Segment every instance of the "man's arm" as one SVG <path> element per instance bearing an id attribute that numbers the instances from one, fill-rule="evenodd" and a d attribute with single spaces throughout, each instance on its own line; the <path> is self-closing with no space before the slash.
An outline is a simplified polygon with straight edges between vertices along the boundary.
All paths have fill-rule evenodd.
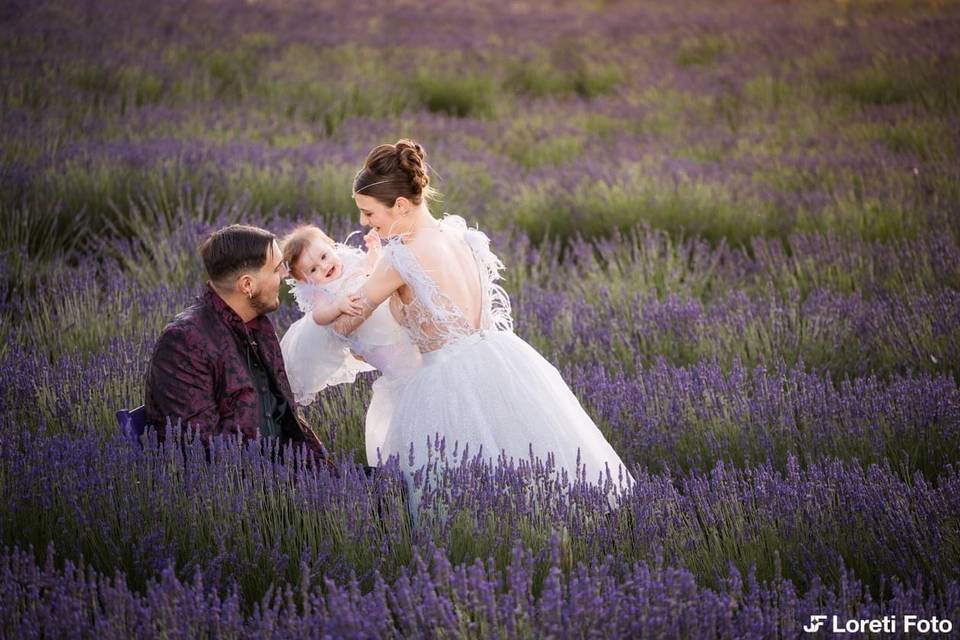
<path id="1" fill-rule="evenodd" d="M 334 330 L 339 334 L 345 336 L 350 334 L 354 331 L 372 314 L 375 309 L 401 287 L 405 284 L 399 274 L 390 264 L 388 260 L 380 260 L 375 269 L 364 286 L 360 289 L 358 301 L 359 308 L 357 313 L 349 315 L 345 313 L 339 316 L 334 323 Z"/>
<path id="2" fill-rule="evenodd" d="M 205 442 L 219 429 L 220 416 L 214 396 L 214 381 L 212 367 L 205 352 L 191 336 L 189 332 L 180 327 L 170 327 L 161 334 L 154 350 L 147 376 L 147 403 L 152 404 L 151 413 L 164 419 L 168 416 L 173 424 L 180 418 L 182 427 L 186 429 L 188 424 L 198 431 Z M 163 428 L 162 422 L 156 427 Z"/>

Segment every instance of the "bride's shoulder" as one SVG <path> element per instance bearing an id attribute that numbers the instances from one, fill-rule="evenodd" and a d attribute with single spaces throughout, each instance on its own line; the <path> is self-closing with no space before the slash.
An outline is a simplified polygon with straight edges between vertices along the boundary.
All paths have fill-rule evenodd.
<path id="1" fill-rule="evenodd" d="M 392 259 L 398 256 L 413 257 L 420 259 L 428 258 L 434 255 L 448 255 L 450 246 L 456 246 L 457 242 L 445 242 L 441 239 L 447 235 L 447 240 L 464 239 L 471 243 L 478 241 L 486 240 L 487 236 L 477 228 L 469 226 L 462 216 L 448 213 L 444 213 L 443 217 L 437 221 L 437 226 L 420 232 L 394 236 L 385 242 L 383 246 L 384 254 Z"/>
<path id="2" fill-rule="evenodd" d="M 476 225 L 470 226 L 462 216 L 456 214 L 446 213 L 440 221 L 441 228 L 446 229 L 452 229 L 463 235 L 468 240 L 482 240 L 487 239 L 487 235 Z"/>
<path id="3" fill-rule="evenodd" d="M 396 235 L 382 241 L 381 255 L 392 259 L 397 254 L 405 251 L 410 240 L 400 235 Z"/>
<path id="4" fill-rule="evenodd" d="M 460 230 L 465 230 L 469 228 L 464 218 L 461 215 L 445 212 L 439 223 L 444 228 L 454 228 Z"/>
<path id="5" fill-rule="evenodd" d="M 383 242 L 381 250 L 381 258 L 378 262 L 378 267 L 386 269 L 391 269 L 402 274 L 409 274 L 419 262 L 418 251 L 410 247 L 411 239 L 398 236 L 394 236 Z"/>

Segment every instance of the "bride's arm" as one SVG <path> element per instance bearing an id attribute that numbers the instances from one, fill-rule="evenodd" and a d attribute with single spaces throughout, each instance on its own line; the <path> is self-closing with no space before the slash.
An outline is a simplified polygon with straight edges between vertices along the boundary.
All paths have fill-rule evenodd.
<path id="1" fill-rule="evenodd" d="M 387 260 L 380 260 L 364 286 L 359 290 L 360 314 L 355 316 L 343 314 L 338 317 L 333 323 L 334 330 L 340 335 L 347 336 L 357 329 L 373 312 L 380 305 L 404 284 L 399 274 Z"/>

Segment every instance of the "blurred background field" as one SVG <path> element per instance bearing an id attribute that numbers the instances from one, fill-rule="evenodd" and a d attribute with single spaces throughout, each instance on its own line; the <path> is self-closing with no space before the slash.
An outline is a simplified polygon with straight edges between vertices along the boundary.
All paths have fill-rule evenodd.
<path id="1" fill-rule="evenodd" d="M 256 635 L 270 623 L 295 634 L 299 624 L 347 635 L 419 635 L 433 628 L 463 636 L 573 634 L 605 628 L 607 635 L 794 636 L 811 613 L 929 612 L 960 621 L 960 506 L 956 472 L 960 446 L 960 4 L 948 1 L 707 1 L 417 2 L 11 2 L 0 5 L 0 369 L 0 522 L 6 601 L 0 627 L 15 635 L 62 629 L 57 607 L 75 606 L 89 623 L 122 632 Z M 424 144 L 442 200 L 432 210 L 458 213 L 490 234 L 504 263 L 518 333 L 556 365 L 640 481 L 615 517 L 600 516 L 605 499 L 586 490 L 562 498 L 533 467 L 494 469 L 455 464 L 423 529 L 413 532 L 401 512 L 377 516 L 378 491 L 397 501 L 395 480 L 374 488 L 359 478 L 297 480 L 251 451 L 227 453 L 205 466 L 170 451 L 135 453 L 118 440 L 113 411 L 142 403 L 142 377 L 157 333 L 203 285 L 196 245 L 209 229 L 247 221 L 282 233 L 301 221 L 319 222 L 341 240 L 359 224 L 349 185 L 370 146 L 407 136 Z M 371 376 L 331 390 L 306 414 L 338 456 L 362 462 L 364 414 Z M 90 605 L 91 582 L 69 577 L 79 559 L 105 580 L 121 570 L 128 581 Z M 537 485 L 553 497 L 534 506 L 510 491 Z M 298 313 L 287 298 L 274 320 L 281 334 Z"/>

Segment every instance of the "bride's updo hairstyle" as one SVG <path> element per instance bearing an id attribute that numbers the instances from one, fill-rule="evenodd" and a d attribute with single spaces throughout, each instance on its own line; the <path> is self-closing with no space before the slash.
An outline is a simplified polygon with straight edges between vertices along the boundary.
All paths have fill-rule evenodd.
<path id="1" fill-rule="evenodd" d="M 424 198 L 431 199 L 436 198 L 436 192 L 429 184 L 428 166 L 425 161 L 426 153 L 421 145 L 411 139 L 401 139 L 395 144 L 382 144 L 372 149 L 367 156 L 364 166 L 355 177 L 353 184 L 353 194 L 371 196 L 387 207 L 392 207 L 400 196 L 406 198 L 414 205 L 419 205 Z"/>

